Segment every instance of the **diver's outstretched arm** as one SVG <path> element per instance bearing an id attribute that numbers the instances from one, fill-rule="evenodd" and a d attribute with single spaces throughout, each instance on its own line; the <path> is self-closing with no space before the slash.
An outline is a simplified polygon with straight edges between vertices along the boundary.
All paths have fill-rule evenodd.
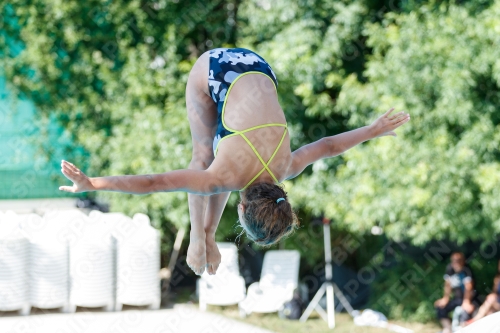
<path id="1" fill-rule="evenodd" d="M 73 182 L 73 186 L 63 186 L 59 187 L 60 190 L 73 193 L 77 193 L 93 191 L 113 191 L 134 194 L 148 194 L 158 192 L 168 192 L 181 191 L 203 195 L 216 194 L 225 190 L 214 182 L 214 178 L 209 170 L 198 170 L 182 169 L 160 174 L 144 175 L 130 175 L 120 176 L 98 177 L 92 178 L 88 177 L 74 165 L 66 161 L 62 161 L 61 166 L 61 171 L 69 180 Z"/>
<path id="2" fill-rule="evenodd" d="M 410 120 L 409 114 L 403 111 L 391 116 L 390 114 L 395 108 L 391 108 L 370 125 L 346 132 L 333 136 L 325 137 L 317 141 L 302 147 L 292 153 L 292 164 L 289 170 L 286 178 L 289 179 L 296 177 L 309 165 L 321 159 L 332 157 L 339 155 L 351 148 L 365 141 L 378 137 L 390 135 L 397 136 L 394 130 L 405 123 Z"/>

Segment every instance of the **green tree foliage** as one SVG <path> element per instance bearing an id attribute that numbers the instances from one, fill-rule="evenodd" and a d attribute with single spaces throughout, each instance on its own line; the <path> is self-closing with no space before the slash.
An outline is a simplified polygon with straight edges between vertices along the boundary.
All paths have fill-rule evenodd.
<path id="1" fill-rule="evenodd" d="M 34 101 L 44 116 L 55 113 L 75 140 L 82 143 L 89 153 L 91 174 L 125 174 L 158 173 L 186 167 L 190 159 L 190 136 L 183 97 L 188 72 L 199 55 L 213 45 L 225 45 L 234 41 L 236 4 L 232 2 L 170 1 L 149 2 L 141 1 L 25 1 L 20 0 L 0 3 L 2 33 L 0 38 L 1 64 L 9 81 L 22 93 Z M 156 222 L 168 221 L 177 227 L 188 224 L 187 202 L 185 193 L 141 197 L 106 193 L 100 197 L 111 201 L 112 208 L 130 213 L 140 211 L 150 213 Z"/>
<path id="2" fill-rule="evenodd" d="M 297 202 L 306 203 L 315 202 L 310 208 L 323 210 L 352 230 L 367 230 L 375 224 L 381 225 L 391 239 L 411 238 L 415 243 L 447 237 L 462 242 L 468 239 L 489 239 L 500 230 L 498 191 L 499 180 L 500 66 L 499 57 L 500 1 L 488 9 L 472 16 L 466 9 L 452 5 L 442 5 L 436 10 L 423 6 L 409 13 L 390 13 L 381 23 L 366 24 L 363 34 L 368 37 L 367 45 L 372 51 L 364 73 L 367 82 L 362 82 L 354 75 L 350 75 L 343 84 L 334 108 L 338 113 L 351 114 L 348 125 L 354 127 L 362 126 L 391 106 L 408 110 L 412 116 L 410 124 L 399 130 L 397 139 L 390 137 L 377 139 L 345 154 L 343 164 L 336 169 L 329 168 L 327 163 L 317 163 L 312 174 L 302 178 L 292 187 Z"/>

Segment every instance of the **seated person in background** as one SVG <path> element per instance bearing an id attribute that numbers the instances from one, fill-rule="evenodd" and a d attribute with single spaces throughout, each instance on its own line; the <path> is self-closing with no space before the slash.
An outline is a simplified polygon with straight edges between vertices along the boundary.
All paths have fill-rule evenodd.
<path id="1" fill-rule="evenodd" d="M 437 311 L 437 315 L 440 322 L 443 327 L 443 333 L 452 333 L 451 326 L 451 321 L 449 317 L 449 313 L 455 310 L 456 307 L 461 306 L 464 311 L 470 316 L 473 312 L 475 307 L 472 303 L 474 295 L 474 283 L 471 269 L 465 265 L 465 258 L 463 253 L 459 252 L 454 252 L 451 256 L 451 263 L 446 268 L 446 272 L 444 276 L 445 283 L 444 286 L 444 296 L 434 303 Z"/>
<path id="2" fill-rule="evenodd" d="M 467 320 L 467 325 L 484 317 L 495 312 L 500 311 L 500 261 L 499 259 L 497 273 L 494 279 L 493 292 L 487 296 L 483 305 L 479 308 L 478 312 L 475 317 L 468 321 Z"/>

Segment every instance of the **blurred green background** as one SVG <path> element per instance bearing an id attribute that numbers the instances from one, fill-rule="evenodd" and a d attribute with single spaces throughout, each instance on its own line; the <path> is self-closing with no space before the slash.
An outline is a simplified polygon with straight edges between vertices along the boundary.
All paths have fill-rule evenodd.
<path id="1" fill-rule="evenodd" d="M 35 138 L 24 151 L 45 163 L 35 174 L 38 183 L 50 178 L 55 186 L 65 181 L 58 173 L 61 157 L 83 167 L 89 175 L 105 175 L 159 173 L 188 166 L 192 146 L 183 95 L 188 74 L 197 57 L 211 48 L 236 46 L 253 49 L 270 63 L 278 78 L 280 102 L 291 126 L 292 148 L 368 124 L 392 106 L 411 113 L 411 122 L 396 131 L 399 136 L 374 139 L 337 157 L 315 163 L 294 181 L 285 184 L 294 207 L 299 213 L 303 228 L 279 246 L 299 249 L 303 255 L 301 274 L 306 275 L 323 262 L 322 237 L 310 231 L 312 218 L 324 215 L 333 220 L 334 246 L 340 246 L 347 236 L 363 240 L 342 263 L 357 271 L 371 263 L 376 257 L 389 255 L 381 249 L 390 241 L 416 249 L 391 255 L 393 264 L 372 281 L 371 305 L 394 318 L 428 321 L 434 318 L 432 303 L 441 294 L 443 270 L 449 256 L 432 265 L 421 257 L 435 241 L 444 240 L 451 248 L 464 250 L 478 276 L 477 289 L 484 294 L 491 286 L 497 253 L 484 255 L 485 248 L 499 245 L 500 209 L 500 1 L 478 0 L 466 1 L 286 0 L 206 0 L 108 1 L 13 0 L 0 2 L 0 73 L 18 103 L 34 103 L 32 118 L 36 126 L 21 136 Z M 163 254 L 170 252 L 176 231 L 189 225 L 186 193 L 177 193 L 136 196 L 112 193 L 97 193 L 98 199 L 109 203 L 114 211 L 147 213 L 164 234 Z M 380 302 L 388 287 L 417 262 L 431 270 L 422 283 L 410 289 L 404 300 Z M 218 241 L 234 240 L 237 194 L 232 195 L 217 232 Z M 0 198 L 5 198 L 14 178 L 26 179 L 22 172 L 12 176 L 0 162 Z M 3 162 L 10 153 L 5 143 L 8 128 L 1 127 Z M 1 109 L 2 122 L 17 109 L 4 103 Z M 57 195 L 45 185 L 35 196 Z M 370 235 L 374 225 L 383 229 L 383 236 Z M 19 116 L 16 128 L 30 122 Z M 22 157 L 23 171 L 33 168 Z"/>

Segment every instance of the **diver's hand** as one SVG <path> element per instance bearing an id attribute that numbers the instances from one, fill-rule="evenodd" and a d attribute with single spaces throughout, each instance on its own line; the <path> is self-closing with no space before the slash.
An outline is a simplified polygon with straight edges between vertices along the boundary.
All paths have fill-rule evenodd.
<path id="1" fill-rule="evenodd" d="M 190 239 L 190 243 L 188 248 L 186 261 L 188 266 L 193 270 L 196 275 L 202 275 L 205 270 L 206 266 L 206 247 L 205 238 L 200 235 L 196 235 L 191 232 Z"/>
<path id="2" fill-rule="evenodd" d="M 63 160 L 61 163 L 61 170 L 64 175 L 68 179 L 73 182 L 73 186 L 60 186 L 58 190 L 74 193 L 78 193 L 90 191 L 94 191 L 95 189 L 90 180 L 84 173 L 71 163 Z"/>
<path id="3" fill-rule="evenodd" d="M 391 108 L 385 113 L 372 123 L 369 127 L 373 134 L 374 138 L 382 136 L 386 136 L 390 135 L 393 136 L 397 136 L 394 130 L 404 124 L 410 120 L 410 115 L 404 111 L 402 111 L 393 115 L 390 115 L 394 108 Z"/>
<path id="4" fill-rule="evenodd" d="M 215 240 L 214 236 L 207 235 L 206 242 L 206 250 L 207 268 L 207 272 L 211 275 L 215 275 L 218 268 L 221 262 L 221 255 L 216 243 Z"/>

